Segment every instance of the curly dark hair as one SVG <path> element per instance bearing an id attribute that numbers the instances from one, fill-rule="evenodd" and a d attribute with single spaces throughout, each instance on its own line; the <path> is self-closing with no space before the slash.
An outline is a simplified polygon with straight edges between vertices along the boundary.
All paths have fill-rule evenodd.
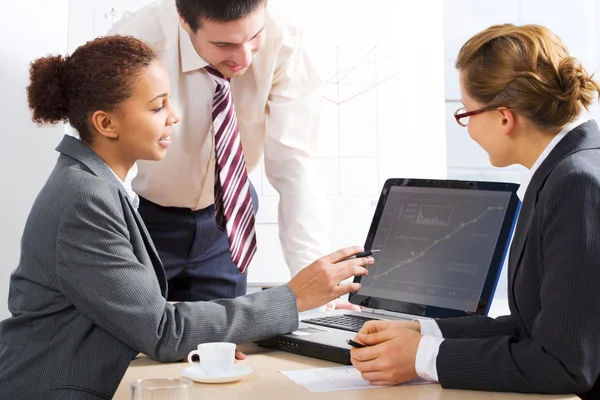
<path id="1" fill-rule="evenodd" d="M 113 111 L 121 103 L 131 96 L 136 79 L 156 58 L 150 47 L 136 38 L 116 35 L 97 38 L 77 48 L 71 56 L 51 55 L 34 60 L 30 67 L 30 84 L 27 88 L 28 105 L 32 112 L 32 120 L 38 124 L 54 124 L 61 121 L 68 122 L 78 131 L 82 141 L 88 144 L 92 144 L 93 136 L 88 120 L 89 116 L 97 110 Z"/>

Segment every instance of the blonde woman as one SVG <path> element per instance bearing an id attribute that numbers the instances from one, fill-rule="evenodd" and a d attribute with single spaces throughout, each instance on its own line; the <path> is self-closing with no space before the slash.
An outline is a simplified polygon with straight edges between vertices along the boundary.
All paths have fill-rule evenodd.
<path id="1" fill-rule="evenodd" d="M 460 50 L 456 65 L 460 73 L 460 85 L 463 107 L 455 112 L 456 120 L 487 153 L 492 164 L 501 167 L 518 164 L 529 168 L 518 193 L 522 203 L 508 261 L 508 291 L 510 315 L 498 318 L 474 317 L 421 322 L 372 322 L 365 324 L 356 339 L 369 347 L 352 350 L 352 362 L 362 373 L 364 378 L 376 384 L 397 384 L 419 377 L 438 382 L 446 388 L 549 393 L 576 393 L 586 400 L 600 398 L 600 255 L 600 134 L 596 121 L 583 119 L 581 114 L 598 94 L 599 87 L 577 60 L 571 57 L 562 41 L 545 27 L 532 25 L 524 26 L 498 25 L 473 36 Z"/>

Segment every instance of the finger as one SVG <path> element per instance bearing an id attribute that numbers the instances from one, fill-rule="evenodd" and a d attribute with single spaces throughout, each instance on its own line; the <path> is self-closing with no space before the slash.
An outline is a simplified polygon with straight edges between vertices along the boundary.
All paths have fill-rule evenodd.
<path id="1" fill-rule="evenodd" d="M 374 381 L 370 381 L 370 384 L 374 386 L 393 386 L 395 385 L 391 382 L 383 380 L 378 380 Z"/>
<path id="2" fill-rule="evenodd" d="M 373 382 L 387 382 L 386 379 L 385 372 L 383 371 L 374 371 L 370 372 L 366 372 L 361 374 L 362 378 L 369 381 L 372 384 L 376 384 Z"/>
<path id="3" fill-rule="evenodd" d="M 362 286 L 360 283 L 350 283 L 346 284 L 337 285 L 334 291 L 336 297 L 340 297 L 344 295 L 349 293 L 358 291 Z"/>
<path id="4" fill-rule="evenodd" d="M 336 266 L 341 268 L 338 269 L 342 269 L 345 268 L 349 266 L 357 265 L 362 266 L 367 266 L 374 263 L 375 261 L 374 257 L 372 256 L 367 256 L 365 257 L 360 257 L 356 258 L 354 257 L 343 260 L 344 261 L 339 261 L 334 264 Z"/>
<path id="5" fill-rule="evenodd" d="M 339 309 L 356 311 L 360 312 L 361 310 L 360 306 L 355 305 L 347 302 L 339 302 L 341 303 L 336 303 L 335 308 L 335 309 Z"/>
<path id="6" fill-rule="evenodd" d="M 244 360 L 246 359 L 246 355 L 242 352 L 236 349 L 235 356 L 236 359 L 239 360 Z"/>
<path id="7" fill-rule="evenodd" d="M 336 263 L 343 259 L 364 251 L 364 248 L 361 246 L 353 246 L 338 250 L 322 258 L 325 261 L 332 264 Z"/>
<path id="8" fill-rule="evenodd" d="M 385 329 L 389 325 L 387 321 L 379 320 L 371 320 L 373 321 L 368 321 L 364 324 L 363 325 L 359 331 L 356 338 L 358 339 L 358 335 L 365 335 L 374 333 L 379 332 Z"/>
<path id="9" fill-rule="evenodd" d="M 398 332 L 392 329 L 384 329 L 372 333 L 362 334 L 358 334 L 355 338 L 362 343 L 368 346 L 373 346 L 395 338 L 398 334 Z"/>
<path id="10" fill-rule="evenodd" d="M 360 361 L 354 358 L 354 362 L 353 364 L 356 368 L 359 371 L 364 374 L 365 373 L 374 372 L 378 372 L 382 371 L 382 370 L 379 365 L 379 364 L 376 359 L 368 361 Z"/>
<path id="11" fill-rule="evenodd" d="M 377 359 L 379 355 L 379 350 L 375 347 L 366 347 L 364 348 L 358 348 L 360 349 L 352 348 L 351 351 L 351 359 L 354 359 L 356 362 L 363 363 Z"/>
<path id="12" fill-rule="evenodd" d="M 335 268 L 335 272 L 340 273 L 345 270 L 349 268 L 362 268 L 364 269 L 375 263 L 375 259 L 371 256 L 367 256 L 369 257 L 365 257 L 355 258 L 351 259 L 334 264 Z"/>
<path id="13" fill-rule="evenodd" d="M 363 276 L 368 275 L 369 271 L 363 266 L 354 265 L 340 270 L 336 272 L 335 279 L 341 281 L 345 280 L 354 276 Z"/>
<path id="14" fill-rule="evenodd" d="M 370 384 L 376 386 L 393 386 L 410 381 L 412 379 L 403 374 L 400 376 L 396 376 L 389 371 L 382 370 L 377 372 L 371 372 L 365 375 L 370 379 L 364 378 L 363 379 L 369 380 Z"/>

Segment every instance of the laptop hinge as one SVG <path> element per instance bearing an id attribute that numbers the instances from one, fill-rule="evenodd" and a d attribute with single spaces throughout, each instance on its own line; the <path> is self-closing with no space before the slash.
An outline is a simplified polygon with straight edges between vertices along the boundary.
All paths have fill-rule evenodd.
<path id="1" fill-rule="evenodd" d="M 362 311 L 364 313 L 368 313 L 380 316 L 390 317 L 396 319 L 405 319 L 409 320 L 418 319 L 429 319 L 429 318 L 408 314 L 378 309 L 363 308 Z"/>

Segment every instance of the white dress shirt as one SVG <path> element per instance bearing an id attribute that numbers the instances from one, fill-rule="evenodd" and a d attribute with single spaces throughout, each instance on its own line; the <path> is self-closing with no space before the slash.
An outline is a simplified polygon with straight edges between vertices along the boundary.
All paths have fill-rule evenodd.
<path id="1" fill-rule="evenodd" d="M 433 320 L 419 320 L 423 337 L 419 344 L 416 356 L 415 367 L 418 377 L 433 382 L 438 382 L 438 375 L 436 361 L 441 343 L 444 341 L 443 335 L 437 323 Z M 518 198 L 523 201 L 528 186 L 534 174 L 542 163 L 561 140 L 572 130 L 588 120 L 585 118 L 581 117 L 571 123 L 566 125 L 550 142 L 537 159 L 529 171 L 525 174 L 517 191 Z"/>
<path id="2" fill-rule="evenodd" d="M 276 22 L 267 12 L 264 47 L 255 54 L 252 64 L 244 75 L 231 79 L 231 87 L 247 169 L 249 173 L 257 166 L 264 154 L 265 174 L 280 196 L 278 225 L 285 259 L 293 276 L 302 268 L 324 255 L 327 245 L 328 214 L 325 196 L 320 187 L 315 157 L 316 153 L 320 99 L 321 77 L 300 44 L 301 32 L 296 28 Z M 174 0 L 163 0 L 149 5 L 134 13 L 128 13 L 114 25 L 109 34 L 131 35 L 145 42 L 152 48 L 164 65 L 170 77 L 172 103 L 181 116 L 180 122 L 173 127 L 171 146 L 162 162 L 139 161 L 128 179 L 133 179 L 133 189 L 141 196 L 162 206 L 202 209 L 214 204 L 214 172 L 215 164 L 214 135 L 212 125 L 212 103 L 216 82 L 203 68 L 208 65 L 196 52 L 188 35 L 180 25 Z"/>
<path id="3" fill-rule="evenodd" d="M 139 205 L 139 199 L 138 195 L 134 192 L 131 184 L 131 180 L 128 180 L 127 177 L 129 177 L 129 171 L 125 181 L 122 181 L 117 175 L 112 168 L 109 167 L 109 168 L 115 177 L 123 186 L 127 195 L 129 200 L 133 206 L 137 209 Z M 79 139 L 78 135 L 77 136 Z"/>

